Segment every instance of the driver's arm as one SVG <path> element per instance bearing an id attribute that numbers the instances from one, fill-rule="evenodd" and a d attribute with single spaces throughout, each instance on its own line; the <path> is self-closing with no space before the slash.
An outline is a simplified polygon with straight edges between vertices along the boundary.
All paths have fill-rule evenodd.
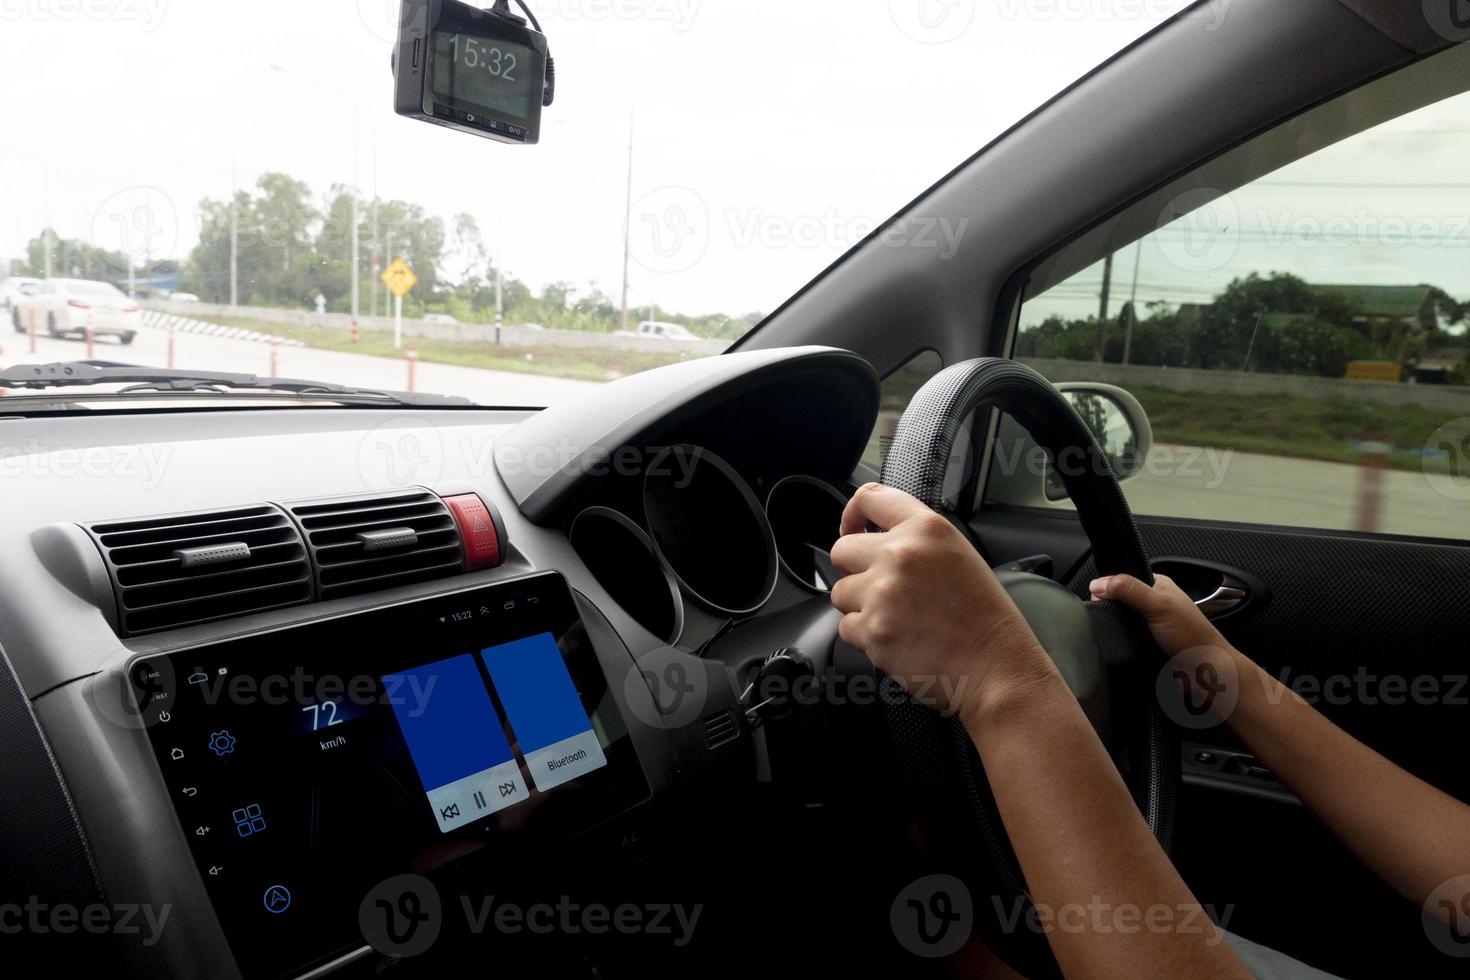
<path id="1" fill-rule="evenodd" d="M 1148 623 L 1161 649 L 1189 672 L 1209 661 L 1220 704 L 1234 704 L 1223 719 L 1249 748 L 1356 855 L 1401 894 L 1447 922 L 1470 909 L 1470 844 L 1470 807 L 1417 778 L 1345 733 L 1291 690 L 1229 644 L 1174 583 L 1162 576 L 1152 588 L 1129 576 L 1114 576 L 1091 583 L 1094 599 L 1120 601 L 1139 612 Z"/>
<path id="2" fill-rule="evenodd" d="M 831 597 L 843 614 L 841 637 L 913 692 L 928 690 L 938 698 L 935 707 L 958 714 L 979 751 L 1003 821 L 1038 911 L 1055 916 L 1048 940 L 1065 975 L 1080 977 L 1251 977 L 1178 874 L 1146 825 L 1113 763 L 1073 695 L 989 567 L 955 528 L 915 499 L 894 489 L 871 485 L 860 490 L 847 508 L 832 560 L 844 574 Z M 862 533 L 870 523 L 888 530 L 883 534 Z"/>

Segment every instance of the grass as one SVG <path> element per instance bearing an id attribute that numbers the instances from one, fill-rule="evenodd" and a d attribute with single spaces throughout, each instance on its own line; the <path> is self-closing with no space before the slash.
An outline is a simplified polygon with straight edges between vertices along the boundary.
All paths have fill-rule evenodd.
<path id="1" fill-rule="evenodd" d="M 1362 463 L 1364 454 L 1353 443 L 1364 440 L 1387 442 L 1396 448 L 1384 461 L 1389 468 L 1418 471 L 1425 467 L 1448 469 L 1449 460 L 1423 459 L 1419 452 L 1443 448 L 1428 445 L 1435 432 L 1458 416 L 1413 405 L 1393 406 L 1342 399 L 1320 399 L 1289 395 L 1189 394 L 1154 388 L 1131 388 L 1148 413 L 1157 442 L 1236 450 L 1242 452 L 1352 464 Z M 1463 437 L 1470 432 L 1470 423 L 1460 418 Z"/>
<path id="2" fill-rule="evenodd" d="M 420 337 L 405 341 L 417 351 L 421 362 L 442 364 L 596 382 L 605 382 L 699 356 L 685 352 L 668 352 L 555 346 L 551 345 L 502 347 L 483 341 L 438 340 Z M 404 353 L 393 348 L 391 333 L 362 330 L 358 343 L 353 343 L 347 331 L 335 328 L 282 325 L 239 317 L 210 317 L 214 322 L 300 341 L 313 348 L 401 359 Z"/>
<path id="3" fill-rule="evenodd" d="M 1427 445 L 1435 433 L 1457 416 L 1416 406 L 1392 406 L 1341 399 L 1320 399 L 1291 395 L 1247 395 L 1184 393 L 1154 388 L 1132 388 L 1150 417 L 1157 442 L 1348 464 L 1362 463 L 1364 454 L 1353 444 L 1368 439 L 1390 443 L 1397 450 L 1386 457 L 1385 465 L 1392 469 L 1449 471 L 1456 461 L 1453 453 L 1448 459 L 1421 458 L 1421 450 L 1443 448 Z M 603 382 L 689 359 L 691 353 L 546 346 L 498 348 L 488 342 L 416 339 L 412 343 L 424 362 L 597 382 Z M 342 329 L 302 326 L 284 326 L 246 318 L 216 317 L 212 321 L 296 340 L 315 348 L 401 359 L 402 353 L 393 349 L 391 334 L 363 331 L 355 345 Z M 1470 421 L 1461 417 L 1457 440 L 1470 440 Z M 907 399 L 902 397 L 890 407 L 900 412 Z M 876 460 L 879 450 L 876 440 L 869 452 Z"/>

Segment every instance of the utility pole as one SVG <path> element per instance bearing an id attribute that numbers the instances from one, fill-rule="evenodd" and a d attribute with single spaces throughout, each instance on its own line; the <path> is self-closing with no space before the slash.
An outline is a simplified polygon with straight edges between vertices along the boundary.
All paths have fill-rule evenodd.
<path id="1" fill-rule="evenodd" d="M 230 253 L 229 294 L 230 306 L 235 307 L 239 306 L 238 274 L 238 253 L 239 249 L 238 228 L 238 185 L 237 174 L 232 171 L 231 194 L 229 211 L 230 227 Z"/>
<path id="2" fill-rule="evenodd" d="M 629 328 L 629 286 L 631 251 L 631 230 L 633 195 L 634 129 L 634 113 L 630 109 L 629 142 L 625 220 L 625 248 L 623 268 L 621 329 L 626 333 Z"/>
<path id="3" fill-rule="evenodd" d="M 1101 294 L 1096 361 L 1103 364 L 1105 358 L 1110 300 L 1110 292 L 1113 269 L 1113 253 L 1109 252 L 1105 260 L 1104 267 Z"/>
<path id="4" fill-rule="evenodd" d="M 358 320 L 360 309 L 360 260 L 359 199 L 360 165 L 359 138 L 360 134 L 359 113 L 354 101 L 353 110 L 353 185 L 351 189 L 351 287 L 352 291 L 350 309 L 354 323 Z"/>
<path id="5" fill-rule="evenodd" d="M 498 169 L 496 234 L 495 257 L 495 342 L 497 346 L 501 344 L 504 308 L 503 303 L 503 271 L 504 267 L 503 252 L 504 163 L 503 156 Z"/>
<path id="6" fill-rule="evenodd" d="M 1137 321 L 1137 292 L 1143 245 L 1141 238 L 1137 245 L 1130 297 L 1129 309 L 1130 313 L 1127 319 L 1122 363 L 1126 366 L 1131 363 L 1131 350 L 1134 328 Z"/>
<path id="7" fill-rule="evenodd" d="M 51 220 L 50 172 L 48 168 L 43 175 L 44 221 L 45 227 L 42 236 L 43 246 L 44 278 L 48 280 L 53 277 L 53 250 Z"/>
<path id="8" fill-rule="evenodd" d="M 378 181 L 378 151 L 375 145 L 373 165 L 373 199 L 371 209 L 371 261 L 370 306 L 373 317 L 378 315 L 377 301 L 381 270 L 381 264 L 379 230 Z"/>
<path id="9" fill-rule="evenodd" d="M 359 206 L 357 186 L 355 182 L 352 190 L 351 215 L 351 264 L 352 268 L 351 283 L 352 294 L 350 307 L 352 319 L 355 323 L 359 317 L 360 307 L 360 257 Z"/>

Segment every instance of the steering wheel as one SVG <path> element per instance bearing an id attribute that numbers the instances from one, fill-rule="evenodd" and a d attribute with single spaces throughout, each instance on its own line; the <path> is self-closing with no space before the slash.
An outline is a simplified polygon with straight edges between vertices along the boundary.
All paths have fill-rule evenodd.
<path id="1" fill-rule="evenodd" d="M 957 364 L 939 373 L 916 394 L 900 420 L 882 471 L 882 482 L 941 510 L 945 471 L 957 436 L 978 407 L 997 407 L 1019 422 L 1054 461 L 1061 458 L 1069 464 L 1057 467 L 1074 504 L 1101 574 L 1128 573 L 1152 585 L 1150 563 L 1118 480 L 1092 432 L 1055 387 L 1034 370 L 1013 361 L 989 358 Z M 1178 742 L 1155 697 L 1156 647 L 1138 616 L 1116 604 L 1087 602 L 1050 578 L 1007 571 L 999 577 L 1083 707 L 1123 775 L 1147 823 L 1167 852 L 1171 844 L 1180 775 Z M 1044 935 L 1025 927 L 1030 910 L 1024 879 L 1002 826 L 978 755 L 960 723 L 906 698 L 886 699 L 883 719 L 921 830 L 937 856 L 957 861 L 955 872 L 972 892 L 977 929 L 997 955 L 1029 976 L 1061 976 Z"/>

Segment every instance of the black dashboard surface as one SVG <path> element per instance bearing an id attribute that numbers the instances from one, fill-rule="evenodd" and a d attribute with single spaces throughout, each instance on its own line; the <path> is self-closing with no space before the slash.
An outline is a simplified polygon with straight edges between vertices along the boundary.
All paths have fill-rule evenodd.
<path id="1" fill-rule="evenodd" d="M 100 886 L 111 902 L 168 903 L 176 922 L 155 947 L 123 939 L 119 956 L 139 974 L 231 976 L 236 966 L 144 731 L 117 718 L 125 666 L 141 656 L 167 654 L 424 598 L 452 595 L 556 570 L 564 576 L 624 715 L 650 803 L 629 812 L 606 832 L 624 841 L 652 831 L 667 800 L 750 764 L 746 738 L 712 746 L 703 723 L 729 713 L 738 695 L 732 677 L 688 654 L 728 624 L 727 618 L 688 600 L 685 627 L 674 645 L 634 620 L 571 546 L 567 533 L 577 513 L 591 505 L 624 512 L 636 525 L 638 478 L 596 464 L 588 449 L 625 449 L 646 459 L 678 442 L 716 453 L 761 503 L 780 480 L 799 475 L 846 485 L 873 427 L 877 409 L 877 380 L 870 367 L 846 352 L 808 348 L 721 357 L 594 390 L 581 402 L 546 411 L 328 409 L 82 414 L 0 420 L 9 444 L 23 446 L 24 476 L 10 483 L 0 545 L 0 644 L 45 736 L 76 814 Z M 499 568 L 123 639 L 114 629 L 103 563 L 79 525 L 294 500 L 400 491 L 421 487 L 443 496 L 476 494 L 499 514 L 509 546 Z M 704 712 L 671 721 L 647 683 L 670 665 L 707 673 Z M 784 575 L 757 618 L 811 599 L 810 593 Z M 506 473 L 506 446 L 531 459 L 539 447 L 558 447 L 557 466 Z M 821 424 L 791 426 L 792 410 Z M 583 850 L 606 850 L 594 833 Z M 727 540 L 723 547 L 748 548 L 750 541 Z"/>

